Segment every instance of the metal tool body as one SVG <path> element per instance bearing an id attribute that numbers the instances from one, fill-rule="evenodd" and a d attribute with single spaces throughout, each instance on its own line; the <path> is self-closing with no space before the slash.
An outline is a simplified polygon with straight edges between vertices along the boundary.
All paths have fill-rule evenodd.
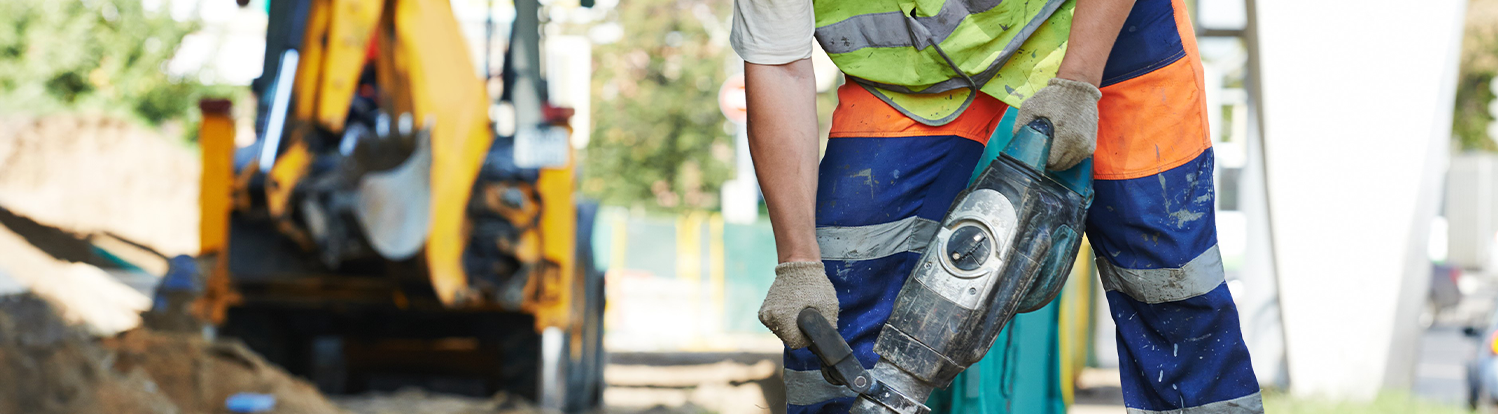
<path id="1" fill-rule="evenodd" d="M 1040 119 L 1020 129 L 1008 146 L 957 198 L 899 295 L 873 349 L 881 358 L 872 369 L 864 370 L 853 357 L 849 346 L 817 312 L 803 312 L 797 322 L 813 343 L 812 350 L 822 359 L 824 375 L 833 383 L 845 385 L 862 396 L 851 410 L 856 413 L 928 414 L 929 409 L 922 404 L 934 389 L 948 386 L 957 374 L 984 357 L 999 333 L 1016 313 L 1038 310 L 1055 298 L 1064 283 L 1079 248 L 1087 209 L 1092 200 L 1090 158 L 1067 171 L 1051 172 L 1045 169 L 1052 129 L 1048 120 Z"/>

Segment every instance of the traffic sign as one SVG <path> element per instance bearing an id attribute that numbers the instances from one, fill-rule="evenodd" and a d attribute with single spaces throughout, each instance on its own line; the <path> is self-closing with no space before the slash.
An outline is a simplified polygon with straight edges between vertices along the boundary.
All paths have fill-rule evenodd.
<path id="1" fill-rule="evenodd" d="M 738 124 L 743 124 L 747 118 L 747 100 L 745 94 L 745 85 L 743 73 L 738 73 L 733 75 L 725 81 L 719 91 L 718 100 L 720 111 L 731 121 Z"/>

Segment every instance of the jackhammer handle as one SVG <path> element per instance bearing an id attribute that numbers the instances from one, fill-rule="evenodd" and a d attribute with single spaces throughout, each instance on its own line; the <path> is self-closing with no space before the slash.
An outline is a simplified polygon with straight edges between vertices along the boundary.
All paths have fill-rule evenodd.
<path id="1" fill-rule="evenodd" d="M 809 349 L 822 361 L 824 372 L 831 371 L 831 376 L 843 385 L 861 394 L 867 393 L 879 384 L 867 372 L 853 354 L 851 347 L 837 331 L 835 327 L 814 308 L 806 307 L 798 314 L 797 325 L 811 343 Z"/>
<path id="2" fill-rule="evenodd" d="M 798 314 L 797 325 L 811 343 L 810 349 L 828 366 L 835 366 L 838 361 L 851 357 L 852 349 L 836 330 L 834 326 L 813 307 L 806 307 Z"/>

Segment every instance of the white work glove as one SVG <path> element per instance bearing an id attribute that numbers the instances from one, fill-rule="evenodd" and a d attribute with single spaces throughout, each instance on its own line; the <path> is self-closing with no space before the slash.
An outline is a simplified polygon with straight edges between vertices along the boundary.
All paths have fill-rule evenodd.
<path id="1" fill-rule="evenodd" d="M 839 308 L 836 292 L 825 272 L 824 265 L 820 262 L 789 262 L 777 265 L 775 269 L 776 277 L 758 313 L 759 320 L 782 340 L 789 348 L 796 349 L 807 347 L 811 343 L 803 334 L 797 324 L 798 315 L 804 308 L 814 307 L 836 328 Z"/>
<path id="2" fill-rule="evenodd" d="M 1052 78 L 1047 85 L 1038 91 L 1020 106 L 1014 129 L 1016 133 L 1035 118 L 1048 118 L 1052 124 L 1054 133 L 1046 169 L 1057 171 L 1069 169 L 1093 154 L 1096 146 L 1098 115 L 1098 102 L 1101 97 L 1100 89 L 1088 83 L 1060 78 Z"/>

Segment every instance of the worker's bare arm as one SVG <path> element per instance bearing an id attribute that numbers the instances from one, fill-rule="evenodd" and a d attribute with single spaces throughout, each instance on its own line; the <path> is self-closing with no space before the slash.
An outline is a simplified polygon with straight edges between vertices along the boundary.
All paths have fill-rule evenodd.
<path id="1" fill-rule="evenodd" d="M 1100 86 L 1103 70 L 1114 43 L 1135 2 L 1134 0 L 1077 0 L 1067 47 L 1066 54 L 1059 68 L 1057 76 L 1066 79 L 1090 83 L 1095 86 Z"/>
<path id="2" fill-rule="evenodd" d="M 779 262 L 820 262 L 820 253 L 815 236 L 815 204 L 819 150 L 813 67 L 809 59 L 801 59 L 786 64 L 778 65 L 745 64 L 745 75 L 748 116 L 748 141 L 757 176 L 768 208 L 778 252 Z"/>

